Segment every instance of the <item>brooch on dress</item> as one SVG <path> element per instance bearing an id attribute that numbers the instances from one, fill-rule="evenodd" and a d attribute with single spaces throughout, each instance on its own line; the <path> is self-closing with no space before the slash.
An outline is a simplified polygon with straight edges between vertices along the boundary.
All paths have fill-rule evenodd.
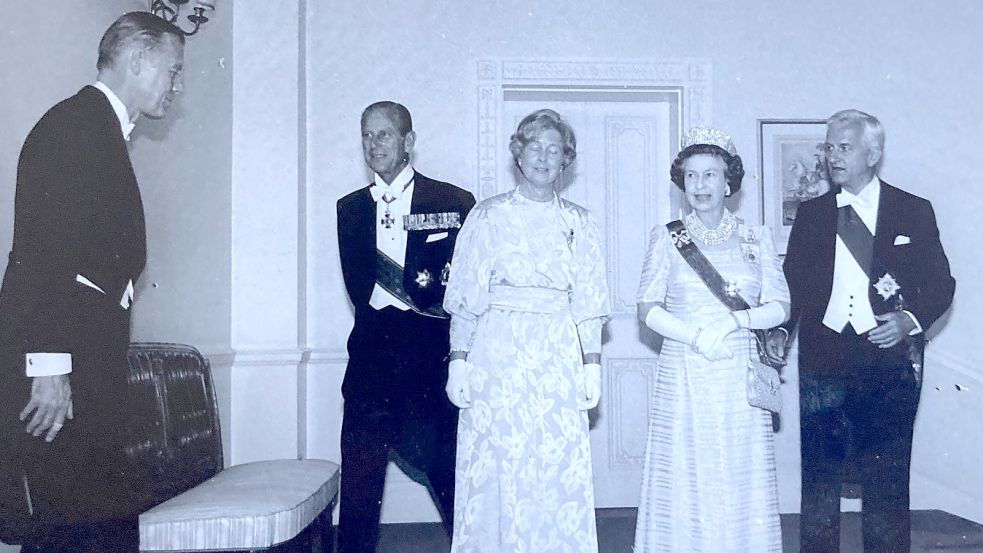
<path id="1" fill-rule="evenodd" d="M 432 275 L 428 269 L 424 269 L 423 271 L 419 271 L 415 280 L 415 281 L 420 288 L 427 288 L 432 281 Z"/>
<path id="2" fill-rule="evenodd" d="M 753 228 L 742 226 L 739 232 L 741 239 L 740 246 L 743 258 L 745 262 L 753 264 L 758 262 L 759 256 L 759 246 L 758 239 Z"/>
<path id="3" fill-rule="evenodd" d="M 691 244 L 692 240 L 685 228 L 678 231 L 670 231 L 670 238 L 673 243 L 675 247 L 679 248 L 680 244 L 685 245 Z"/>

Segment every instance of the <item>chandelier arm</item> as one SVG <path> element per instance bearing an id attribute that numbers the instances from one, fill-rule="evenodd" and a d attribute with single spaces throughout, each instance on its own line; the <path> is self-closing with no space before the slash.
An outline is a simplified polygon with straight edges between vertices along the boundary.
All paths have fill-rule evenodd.
<path id="1" fill-rule="evenodd" d="M 182 3 L 183 4 L 189 0 L 171 0 L 175 7 L 171 7 L 166 0 L 151 0 L 150 9 L 151 13 L 175 25 L 186 36 L 194 35 L 199 29 L 202 24 L 207 22 L 210 19 L 204 15 L 204 8 L 196 6 L 193 9 L 195 13 L 186 17 L 195 26 L 191 31 L 187 31 L 180 27 L 177 22 Z"/>

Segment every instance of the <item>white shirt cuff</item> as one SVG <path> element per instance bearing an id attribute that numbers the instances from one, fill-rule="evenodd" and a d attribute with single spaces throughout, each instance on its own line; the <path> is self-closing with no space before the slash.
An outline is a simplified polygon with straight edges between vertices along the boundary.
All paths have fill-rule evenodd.
<path id="1" fill-rule="evenodd" d="M 70 353 L 26 353 L 25 370 L 27 377 L 51 376 L 68 374 L 72 372 L 72 361 Z"/>
<path id="2" fill-rule="evenodd" d="M 908 315 L 915 325 L 915 327 L 910 333 L 909 331 L 909 336 L 913 336 L 922 333 L 923 329 L 916 317 L 909 311 L 905 310 L 904 312 Z"/>

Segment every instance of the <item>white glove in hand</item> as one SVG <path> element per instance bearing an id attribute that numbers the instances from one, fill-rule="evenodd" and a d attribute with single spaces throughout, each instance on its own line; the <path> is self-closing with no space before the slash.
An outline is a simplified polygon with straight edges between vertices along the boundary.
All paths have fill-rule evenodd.
<path id="1" fill-rule="evenodd" d="M 598 405 L 601 394 L 601 368 L 600 364 L 594 363 L 586 363 L 583 368 L 584 372 L 583 385 L 577 396 L 577 404 L 579 409 L 584 410 L 589 410 L 594 408 Z"/>
<path id="2" fill-rule="evenodd" d="M 724 338 L 738 328 L 734 319 L 729 314 L 712 321 L 700 331 L 696 344 L 697 350 L 709 360 L 714 361 L 733 357 L 733 352 L 724 346 Z"/>
<path id="3" fill-rule="evenodd" d="M 470 369 L 469 363 L 463 359 L 455 359 L 450 361 L 448 369 L 448 378 L 445 390 L 451 403 L 461 409 L 465 409 L 471 407 L 471 394 L 469 373 Z"/>

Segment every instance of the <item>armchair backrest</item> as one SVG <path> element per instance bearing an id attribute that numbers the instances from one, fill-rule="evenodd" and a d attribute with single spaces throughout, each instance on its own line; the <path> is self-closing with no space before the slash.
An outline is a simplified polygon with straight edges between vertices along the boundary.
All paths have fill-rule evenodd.
<path id="1" fill-rule="evenodd" d="M 217 405 L 209 362 L 193 347 L 178 343 L 131 343 L 128 353 L 129 381 L 133 410 L 128 426 L 129 437 L 126 451 L 134 467 L 133 474 L 143 482 L 137 482 L 138 488 L 145 491 L 143 510 L 156 505 L 193 487 L 218 473 L 223 467 L 221 436 Z"/>

